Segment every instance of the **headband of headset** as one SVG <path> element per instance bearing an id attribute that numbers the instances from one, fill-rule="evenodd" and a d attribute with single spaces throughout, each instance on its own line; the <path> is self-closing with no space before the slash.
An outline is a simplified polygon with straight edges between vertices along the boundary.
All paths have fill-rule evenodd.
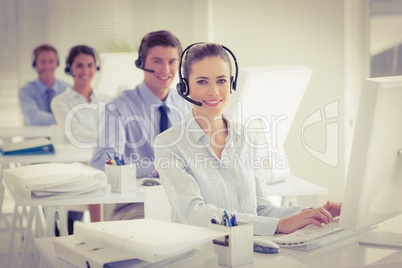
<path id="1" fill-rule="evenodd" d="M 40 46 L 35 48 L 33 52 L 33 58 L 32 67 L 36 69 L 37 65 L 36 60 L 37 62 L 37 57 L 41 52 L 46 51 L 52 51 L 56 53 L 57 61 L 57 66 L 59 66 L 59 59 L 57 50 L 53 47 L 49 45 L 42 45 Z"/>
<path id="2" fill-rule="evenodd" d="M 176 87 L 178 91 L 179 94 L 187 100 L 197 105 L 201 104 L 192 100 L 187 97 L 188 96 L 190 92 L 189 85 L 187 79 L 183 77 L 182 72 L 182 62 L 186 52 L 188 53 L 189 49 L 195 45 L 199 44 L 203 44 L 206 42 L 199 42 L 191 45 L 186 48 L 182 53 L 179 66 L 179 82 Z M 234 61 L 235 69 L 235 77 L 231 76 L 231 91 L 233 88 L 234 92 L 236 89 L 238 74 L 238 67 L 237 60 L 233 52 L 225 46 L 221 45 L 221 47 L 229 53 L 232 57 Z"/>
<path id="3" fill-rule="evenodd" d="M 147 35 L 145 35 L 141 41 L 138 51 L 138 57 L 135 61 L 135 66 L 140 69 L 144 69 L 145 65 L 145 63 L 143 59 L 142 60 L 142 56 L 141 53 L 144 40 L 146 40 L 150 34 L 149 32 Z"/>
<path id="4" fill-rule="evenodd" d="M 135 61 L 135 66 L 138 68 L 148 72 L 155 73 L 155 70 L 153 70 L 145 68 L 145 62 L 146 60 L 142 57 L 146 56 L 142 54 L 144 54 L 144 46 L 147 46 L 149 50 L 151 48 L 150 46 L 149 48 L 150 43 L 154 43 L 152 47 L 162 45 L 160 46 L 172 46 L 178 49 L 178 50 L 180 54 L 181 49 L 181 45 L 177 37 L 173 36 L 170 32 L 162 30 L 162 31 L 151 32 L 147 34 L 142 38 L 138 51 L 138 57 Z M 155 44 L 154 42 L 158 43 L 160 44 Z"/>
<path id="5" fill-rule="evenodd" d="M 96 65 L 97 60 L 96 53 L 94 49 L 88 46 L 84 45 L 80 45 L 78 46 L 74 46 L 74 47 L 70 49 L 69 53 L 66 59 L 66 62 L 65 73 L 70 75 L 74 76 L 72 73 L 71 65 L 76 57 L 80 54 L 85 54 L 94 57 L 95 63 Z M 72 53 L 75 53 L 77 49 L 78 50 L 80 51 L 72 58 Z M 100 66 L 96 66 L 96 70 L 98 71 L 100 70 Z M 85 51 L 82 51 L 82 49 L 85 49 Z"/>

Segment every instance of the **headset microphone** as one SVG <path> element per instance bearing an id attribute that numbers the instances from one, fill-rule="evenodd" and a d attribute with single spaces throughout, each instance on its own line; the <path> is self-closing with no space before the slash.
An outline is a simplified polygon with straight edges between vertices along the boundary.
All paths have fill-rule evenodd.
<path id="1" fill-rule="evenodd" d="M 155 73 L 155 71 L 153 70 L 148 69 L 144 68 L 140 68 L 143 70 L 151 73 Z"/>
<path id="2" fill-rule="evenodd" d="M 151 73 L 155 73 L 155 70 L 147 69 L 145 67 L 145 62 L 142 57 L 142 47 L 144 42 L 148 42 L 148 39 L 152 33 L 147 33 L 149 34 L 145 35 L 141 41 L 141 43 L 138 50 L 138 57 L 135 61 L 135 66 L 138 68 Z"/>
<path id="3" fill-rule="evenodd" d="M 155 73 L 155 71 L 153 70 L 147 69 L 143 66 L 145 65 L 141 57 L 137 57 L 139 58 L 136 60 L 135 59 L 135 64 L 137 68 L 141 69 L 148 72 Z"/>
<path id="4" fill-rule="evenodd" d="M 191 103 L 192 103 L 198 106 L 202 106 L 203 104 L 200 102 L 194 100 L 188 97 L 184 94 L 183 95 L 183 91 L 184 91 L 186 90 L 182 88 L 183 84 L 182 83 L 178 83 L 176 86 L 176 88 L 180 96 L 183 97 L 183 98 Z M 188 81 L 184 79 L 183 79 L 183 81 Z"/>

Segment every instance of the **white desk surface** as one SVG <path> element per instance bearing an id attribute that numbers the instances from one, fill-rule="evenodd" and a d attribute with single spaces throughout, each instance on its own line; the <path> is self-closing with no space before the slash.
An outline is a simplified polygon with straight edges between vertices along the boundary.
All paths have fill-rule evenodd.
<path id="1" fill-rule="evenodd" d="M 284 267 L 308 267 L 314 268 L 351 267 L 363 267 L 368 266 L 372 268 L 375 267 L 381 268 L 386 267 L 392 268 L 397 267 L 402 267 L 402 250 L 374 247 L 359 245 L 357 241 L 352 240 L 335 243 L 316 249 L 306 252 L 291 250 L 286 250 L 282 249 L 278 254 L 268 254 L 254 253 L 254 263 L 236 267 L 241 268 Z M 34 240 L 36 246 L 52 267 L 73 267 L 56 256 L 53 244 L 53 238 L 38 238 Z M 397 217 L 379 225 L 379 229 L 383 231 L 392 231 L 401 232 L 400 228 L 396 227 L 396 230 L 389 227 L 390 223 L 394 223 L 394 226 L 402 226 L 402 215 Z"/>
<path id="2" fill-rule="evenodd" d="M 15 163 L 27 164 L 36 163 L 45 163 L 52 162 L 50 163 L 73 162 L 89 162 L 92 156 L 92 148 L 86 149 L 77 147 L 71 144 L 54 144 L 55 150 L 55 154 L 31 155 L 10 155 L 4 156 L 0 154 L 0 163 L 4 164 Z"/>
<path id="3" fill-rule="evenodd" d="M 128 203 L 131 202 L 144 202 L 144 186 L 141 185 L 141 179 L 137 179 L 136 191 L 121 194 L 119 193 L 111 193 L 107 196 L 98 197 L 82 198 L 52 199 L 28 199 L 16 192 L 10 192 L 17 206 L 46 206 L 50 205 L 52 206 L 67 205 L 90 204 Z M 292 179 L 272 185 L 267 185 L 269 195 L 288 196 L 315 195 L 324 194 L 327 194 L 327 189 L 296 177 L 293 177 Z"/>

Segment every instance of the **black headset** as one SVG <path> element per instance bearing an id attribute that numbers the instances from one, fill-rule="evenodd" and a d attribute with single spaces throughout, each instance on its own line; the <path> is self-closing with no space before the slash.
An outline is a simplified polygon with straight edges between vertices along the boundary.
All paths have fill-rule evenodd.
<path id="1" fill-rule="evenodd" d="M 32 66 L 35 70 L 37 66 L 36 62 L 37 58 L 36 51 L 38 48 L 35 48 L 33 52 L 33 59 Z M 50 50 L 41 50 L 44 51 L 54 51 L 56 53 L 57 61 L 57 66 L 59 66 L 59 59 L 58 55 L 57 50 L 53 49 L 55 50 L 52 49 Z"/>
<path id="2" fill-rule="evenodd" d="M 69 53 L 66 59 L 66 62 L 65 73 L 70 75 L 74 77 L 74 76 L 71 69 L 71 65 L 73 61 L 73 59 L 71 59 L 72 55 L 72 52 L 78 47 L 83 47 L 90 50 L 88 52 L 92 53 L 90 54 L 81 52 L 76 55 L 75 56 L 75 57 L 79 55 L 80 54 L 85 54 L 93 56 L 95 61 L 95 65 L 97 62 L 97 55 L 94 49 L 90 47 L 85 45 L 80 45 L 82 46 L 76 46 L 70 49 Z M 96 66 L 96 71 L 98 71 L 100 70 L 100 66 Z"/>
<path id="3" fill-rule="evenodd" d="M 136 67 L 145 71 L 153 73 L 155 72 L 154 70 L 146 69 L 145 66 L 145 62 L 142 58 L 141 56 L 141 52 L 144 41 L 145 40 L 147 39 L 150 34 L 149 32 L 147 35 L 145 35 L 141 41 L 138 52 L 138 57 L 135 61 L 135 65 Z"/>
<path id="4" fill-rule="evenodd" d="M 183 78 L 182 71 L 181 72 L 183 59 L 185 55 L 185 54 L 189 49 L 195 45 L 206 43 L 204 42 L 199 42 L 191 45 L 186 48 L 182 53 L 179 66 L 179 82 L 176 86 L 176 88 L 180 96 L 192 103 L 199 106 L 202 106 L 202 103 L 194 100 L 188 97 L 189 93 L 190 93 L 189 84 L 186 78 Z M 233 52 L 225 46 L 221 45 L 221 47 L 229 53 L 232 57 L 234 61 L 236 73 L 235 71 L 235 77 L 231 76 L 230 94 L 231 93 L 233 88 L 234 92 L 236 90 L 238 74 L 238 67 L 237 60 Z"/>

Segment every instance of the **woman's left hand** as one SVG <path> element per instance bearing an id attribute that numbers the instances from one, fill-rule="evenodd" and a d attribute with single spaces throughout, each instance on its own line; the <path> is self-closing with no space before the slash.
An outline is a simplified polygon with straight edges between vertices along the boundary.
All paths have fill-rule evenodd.
<path id="1" fill-rule="evenodd" d="M 325 205 L 323 206 L 321 206 L 331 214 L 333 218 L 340 216 L 341 209 L 342 205 L 342 203 L 338 203 L 327 201 Z"/>

